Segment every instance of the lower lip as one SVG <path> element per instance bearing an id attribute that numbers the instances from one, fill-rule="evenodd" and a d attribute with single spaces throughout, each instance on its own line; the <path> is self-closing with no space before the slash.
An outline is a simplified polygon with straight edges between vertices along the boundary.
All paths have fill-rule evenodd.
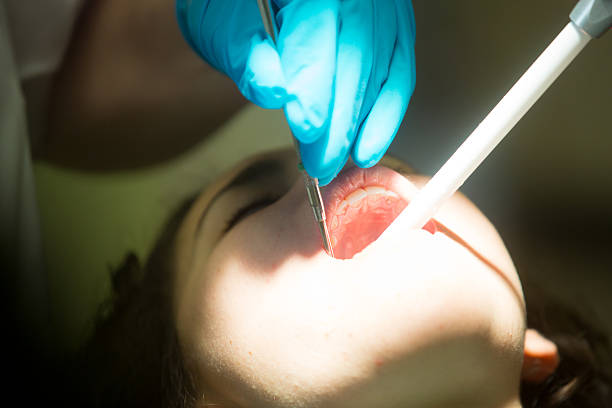
<path id="1" fill-rule="evenodd" d="M 367 169 L 363 169 L 355 167 L 347 170 L 329 184 L 322 193 L 327 215 L 327 223 L 334 252 L 334 256 L 339 259 L 349 259 L 376 240 L 409 203 L 411 197 L 418 191 L 416 187 L 402 175 L 388 168 L 380 166 Z M 435 224 L 429 222 L 424 229 L 435 233 Z"/>

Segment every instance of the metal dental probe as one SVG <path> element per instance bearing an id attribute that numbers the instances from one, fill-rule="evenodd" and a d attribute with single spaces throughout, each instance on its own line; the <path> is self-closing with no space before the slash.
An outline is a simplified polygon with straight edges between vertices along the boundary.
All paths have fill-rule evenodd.
<path id="1" fill-rule="evenodd" d="M 292 137 L 294 147 L 300 162 L 299 167 L 302 172 L 304 181 L 309 203 L 313 211 L 322 239 L 324 250 L 332 257 L 334 257 L 333 249 L 330 238 L 326 220 L 325 210 L 317 178 L 311 178 L 302 166 L 299 148 L 295 137 Z M 277 38 L 277 29 L 269 0 L 257 0 L 258 5 L 262 18 L 265 30 L 271 38 L 274 44 L 276 44 Z"/>

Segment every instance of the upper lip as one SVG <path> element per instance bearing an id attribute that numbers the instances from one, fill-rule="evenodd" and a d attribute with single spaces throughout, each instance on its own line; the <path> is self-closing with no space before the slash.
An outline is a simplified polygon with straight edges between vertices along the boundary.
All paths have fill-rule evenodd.
<path id="1" fill-rule="evenodd" d="M 335 215 L 339 205 L 346 197 L 359 188 L 364 188 L 370 186 L 380 186 L 396 194 L 408 202 L 409 202 L 419 189 L 403 175 L 392 169 L 385 166 L 379 165 L 374 167 L 365 169 L 354 166 L 344 170 L 327 186 L 321 191 L 324 204 L 328 218 Z"/>

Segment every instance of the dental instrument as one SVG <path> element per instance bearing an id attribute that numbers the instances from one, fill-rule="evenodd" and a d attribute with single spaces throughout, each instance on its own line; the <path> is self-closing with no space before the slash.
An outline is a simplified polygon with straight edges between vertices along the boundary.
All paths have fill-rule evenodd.
<path id="1" fill-rule="evenodd" d="M 332 257 L 334 257 L 333 249 L 326 221 L 326 217 L 325 210 L 317 178 L 310 177 L 302 165 L 299 148 L 295 137 L 292 137 L 295 150 L 300 161 L 299 168 L 302 172 L 309 203 L 313 211 L 315 219 L 317 223 L 322 240 L 324 250 Z M 257 0 L 258 5 L 262 18 L 265 29 L 275 45 L 277 41 L 277 29 L 271 8 L 270 0 Z"/>
<path id="2" fill-rule="evenodd" d="M 561 32 L 455 152 L 378 239 L 384 239 L 398 231 L 405 231 L 423 227 L 445 201 L 453 195 L 465 181 L 580 52 L 592 38 L 599 38 L 612 27 L 612 0 L 580 0 L 570 15 L 570 21 Z"/>

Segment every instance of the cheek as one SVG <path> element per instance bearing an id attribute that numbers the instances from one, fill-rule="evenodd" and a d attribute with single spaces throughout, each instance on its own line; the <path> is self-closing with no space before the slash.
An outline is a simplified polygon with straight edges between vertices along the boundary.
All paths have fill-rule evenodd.
<path id="1" fill-rule="evenodd" d="M 192 312 L 186 319 L 191 327 L 190 334 L 202 377 L 216 388 L 251 401 L 263 401 L 271 395 L 281 399 L 299 398 L 303 400 L 338 397 L 350 386 L 376 383 L 375 379 L 391 376 L 401 372 L 402 376 L 417 375 L 426 368 L 433 372 L 442 368 L 440 359 L 425 357 L 435 351 L 435 355 L 442 356 L 448 372 L 457 375 L 450 367 L 464 368 L 467 354 L 474 367 L 484 368 L 492 351 L 512 343 L 512 339 L 497 337 L 500 330 L 511 337 L 513 329 L 503 325 L 496 327 L 497 321 L 516 321 L 513 310 L 511 297 L 504 295 L 507 290 L 493 273 L 455 244 L 440 236 L 415 230 L 398 249 L 376 254 L 365 253 L 350 261 L 333 260 L 325 255 L 307 257 L 293 253 L 284 255 L 282 262 L 271 265 L 218 248 L 206 266 L 205 278 L 191 288 L 199 294 L 193 296 Z M 269 240 L 259 248 L 280 245 Z M 474 369 L 474 378 L 485 372 Z"/>

